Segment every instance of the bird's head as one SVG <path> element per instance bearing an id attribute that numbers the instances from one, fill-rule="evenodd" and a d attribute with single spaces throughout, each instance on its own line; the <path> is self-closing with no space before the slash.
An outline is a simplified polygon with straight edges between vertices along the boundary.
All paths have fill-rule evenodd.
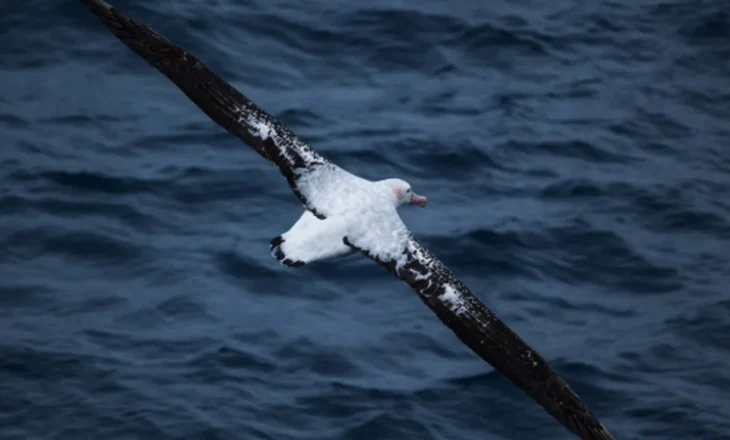
<path id="1" fill-rule="evenodd" d="M 386 179 L 379 182 L 387 188 L 391 193 L 393 197 L 393 201 L 396 207 L 399 207 L 403 205 L 414 205 L 424 207 L 427 205 L 427 197 L 416 194 L 409 183 L 400 179 Z"/>

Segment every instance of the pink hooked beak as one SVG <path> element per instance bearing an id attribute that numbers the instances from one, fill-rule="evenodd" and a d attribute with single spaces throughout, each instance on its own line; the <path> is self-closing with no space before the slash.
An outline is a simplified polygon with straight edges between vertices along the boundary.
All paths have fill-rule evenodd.
<path id="1" fill-rule="evenodd" d="M 424 207 L 427 205 L 427 197 L 419 195 L 418 196 L 415 192 L 411 192 L 411 196 L 410 199 L 409 204 Z"/>

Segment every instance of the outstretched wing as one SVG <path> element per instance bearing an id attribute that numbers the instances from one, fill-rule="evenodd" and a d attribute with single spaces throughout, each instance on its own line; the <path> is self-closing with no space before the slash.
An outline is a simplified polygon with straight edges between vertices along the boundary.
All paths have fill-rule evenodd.
<path id="1" fill-rule="evenodd" d="M 441 262 L 426 248 L 413 237 L 395 212 L 378 221 L 368 222 L 368 227 L 357 229 L 343 240 L 346 244 L 361 251 L 411 286 L 432 310 L 468 347 L 534 398 L 551 415 L 573 433 L 584 440 L 616 440 L 598 420 L 591 410 L 538 353 L 531 348 L 490 310 Z"/>
<path id="2" fill-rule="evenodd" d="M 255 149 L 259 154 L 278 167 L 287 180 L 293 191 L 307 209 L 320 218 L 330 215 L 326 199 L 327 189 L 339 184 L 338 180 L 346 179 L 352 175 L 328 161 L 311 147 L 302 141 L 286 127 L 210 70 L 196 58 L 140 22 L 135 20 L 102 0 L 80 0 L 116 37 L 171 80 L 204 112 L 214 121 Z"/>

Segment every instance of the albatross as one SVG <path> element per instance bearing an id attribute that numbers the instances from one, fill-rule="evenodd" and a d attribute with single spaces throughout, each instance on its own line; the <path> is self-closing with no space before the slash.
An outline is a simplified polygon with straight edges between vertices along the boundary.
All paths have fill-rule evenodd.
<path id="1" fill-rule="evenodd" d="M 373 260 L 410 286 L 420 298 L 462 342 L 516 385 L 525 391 L 562 425 L 582 440 L 616 440 L 584 402 L 540 355 L 529 346 L 475 296 L 466 285 L 411 233 L 399 216 L 398 209 L 406 205 L 426 206 L 428 198 L 417 194 L 407 182 L 401 179 L 367 180 L 349 172 L 330 161 L 203 64 L 197 58 L 140 22 L 102 0 L 80 0 L 117 38 L 167 77 L 215 122 L 253 148 L 257 153 L 277 167 L 304 208 L 303 214 L 289 230 L 271 240 L 270 252 L 283 266 L 296 267 L 359 252 Z"/>

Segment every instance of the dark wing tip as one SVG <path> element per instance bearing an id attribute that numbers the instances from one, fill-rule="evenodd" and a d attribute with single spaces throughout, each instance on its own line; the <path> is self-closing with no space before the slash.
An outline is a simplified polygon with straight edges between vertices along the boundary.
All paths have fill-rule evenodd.
<path id="1" fill-rule="evenodd" d="M 494 367 L 516 385 L 524 390 L 561 424 L 576 436 L 584 440 L 615 440 L 612 434 L 605 428 L 583 400 L 575 393 L 555 370 L 534 350 L 489 309 L 442 263 L 412 236 L 406 258 L 408 262 L 397 269 L 385 262 L 375 261 L 386 267 L 415 290 L 420 297 L 455 334 L 463 342 L 483 359 Z M 456 290 L 447 295 L 446 286 Z"/>
<path id="2" fill-rule="evenodd" d="M 545 370 L 548 376 L 547 380 L 537 381 L 538 388 L 543 391 L 533 397 L 541 403 L 547 412 L 553 416 L 572 432 L 582 439 L 587 440 L 615 440 L 615 438 L 599 420 L 587 405 L 562 378 L 556 371 L 552 369 L 542 357 L 535 353 L 535 357 Z"/>
<path id="3" fill-rule="evenodd" d="M 614 436 L 601 424 L 599 428 L 595 433 L 598 439 L 603 440 L 616 440 Z"/>
<path id="4" fill-rule="evenodd" d="M 580 415 L 575 413 L 565 414 L 563 424 L 572 432 L 582 439 L 587 440 L 616 440 L 615 438 L 601 422 L 585 407 Z M 561 418 L 555 417 L 559 420 Z"/>
<path id="5" fill-rule="evenodd" d="M 616 440 L 614 436 L 599 422 L 598 425 L 589 428 L 583 425 L 578 429 L 574 431 L 580 438 L 588 440 Z"/>

